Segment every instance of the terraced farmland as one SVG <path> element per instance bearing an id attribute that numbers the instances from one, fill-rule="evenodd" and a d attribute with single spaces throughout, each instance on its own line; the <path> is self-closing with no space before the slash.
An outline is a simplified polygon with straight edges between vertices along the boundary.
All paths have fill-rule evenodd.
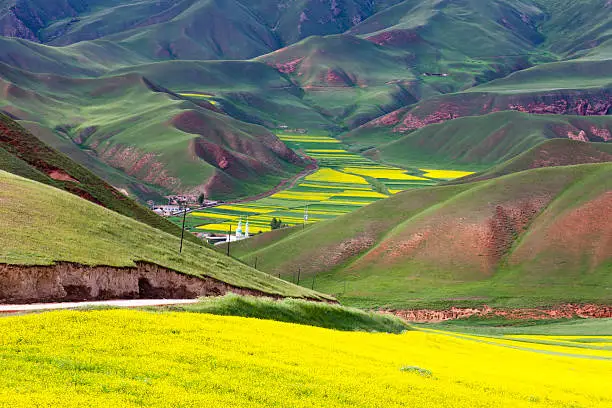
<path id="1" fill-rule="evenodd" d="M 319 165 L 319 169 L 314 173 L 307 176 L 291 188 L 253 202 L 218 206 L 189 214 L 187 225 L 192 232 L 227 233 L 231 230 L 235 232 L 239 222 L 243 220 L 243 233 L 248 219 L 250 235 L 271 231 L 271 222 L 274 218 L 279 219 L 288 226 L 293 226 L 322 221 L 342 215 L 405 190 L 434 185 L 438 182 L 473 174 L 469 172 L 415 168 L 408 170 L 380 164 L 345 149 L 339 140 L 328 136 L 299 134 L 278 134 L 279 138 L 295 151 L 315 159 Z"/>

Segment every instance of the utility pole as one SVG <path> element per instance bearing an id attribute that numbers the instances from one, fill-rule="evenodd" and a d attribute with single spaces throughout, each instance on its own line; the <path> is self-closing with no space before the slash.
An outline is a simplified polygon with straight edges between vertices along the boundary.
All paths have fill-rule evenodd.
<path id="1" fill-rule="evenodd" d="M 229 258 L 230 254 L 231 236 L 231 223 L 229 226 L 228 242 L 227 249 L 227 255 Z"/>
<path id="2" fill-rule="evenodd" d="M 316 275 L 317 274 L 315 270 L 315 274 L 313 276 L 313 280 L 311 289 L 314 290 L 315 285 Z"/>
<path id="3" fill-rule="evenodd" d="M 254 265 L 254 269 L 257 269 L 257 265 L 258 257 L 256 257 L 255 260 Z"/>
<path id="4" fill-rule="evenodd" d="M 180 248 L 179 253 L 182 253 L 183 242 L 184 236 L 185 227 L 187 210 L 185 207 L 184 210 L 181 235 Z"/>
<path id="5" fill-rule="evenodd" d="M 301 266 L 298 270 L 297 281 L 297 285 L 299 285 L 300 281 L 301 270 Z"/>

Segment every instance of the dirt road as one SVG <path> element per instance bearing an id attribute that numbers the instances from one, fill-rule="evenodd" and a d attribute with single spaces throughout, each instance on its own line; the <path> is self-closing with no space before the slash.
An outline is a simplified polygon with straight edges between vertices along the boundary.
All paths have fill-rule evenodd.
<path id="1" fill-rule="evenodd" d="M 28 304 L 20 305 L 0 305 L 0 313 L 13 313 L 32 312 L 52 310 L 77 309 L 79 308 L 104 306 L 115 307 L 133 308 L 151 306 L 163 306 L 172 305 L 193 304 L 198 302 L 198 299 L 133 299 L 131 300 L 120 300 L 98 301 L 77 302 L 55 303 Z"/>

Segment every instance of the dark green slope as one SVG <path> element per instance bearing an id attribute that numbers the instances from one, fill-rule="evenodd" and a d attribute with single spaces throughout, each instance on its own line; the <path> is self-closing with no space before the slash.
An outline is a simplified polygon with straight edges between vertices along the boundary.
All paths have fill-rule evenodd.
<path id="1" fill-rule="evenodd" d="M 147 209 L 121 193 L 85 168 L 74 162 L 64 155 L 50 148 L 8 117 L 0 113 L 0 169 L 15 174 L 64 190 L 153 227 L 177 236 L 181 233 L 180 229 L 170 222 Z M 187 233 L 187 239 L 199 243 L 196 238 Z"/>

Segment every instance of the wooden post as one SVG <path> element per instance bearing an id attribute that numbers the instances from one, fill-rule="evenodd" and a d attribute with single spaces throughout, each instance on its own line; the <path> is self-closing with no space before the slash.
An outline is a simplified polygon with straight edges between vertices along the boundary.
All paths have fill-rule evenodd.
<path id="1" fill-rule="evenodd" d="M 297 281 L 297 285 L 299 285 L 300 282 L 301 268 L 298 269 Z"/>
<path id="2" fill-rule="evenodd" d="M 183 242 L 184 236 L 185 227 L 187 210 L 185 207 L 184 211 L 184 215 L 182 224 L 181 239 L 180 244 L 180 248 L 179 253 L 182 253 Z"/>
<path id="3" fill-rule="evenodd" d="M 254 269 L 258 269 L 257 268 L 258 257 L 255 258 Z"/>
<path id="4" fill-rule="evenodd" d="M 313 280 L 311 289 L 314 290 L 316 277 L 316 270 L 315 273 L 313 277 Z"/>

